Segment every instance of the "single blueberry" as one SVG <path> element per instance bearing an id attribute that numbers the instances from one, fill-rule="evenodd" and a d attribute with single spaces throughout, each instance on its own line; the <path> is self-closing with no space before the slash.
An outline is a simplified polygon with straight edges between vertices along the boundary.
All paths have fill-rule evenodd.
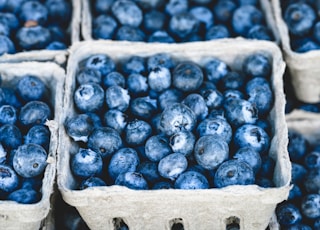
<path id="1" fill-rule="evenodd" d="M 40 176 L 28 178 L 21 178 L 21 187 L 19 188 L 26 189 L 34 189 L 32 190 L 40 191 L 41 188 L 43 183 L 42 184 L 43 179 L 43 175 L 38 175 Z"/>
<path id="2" fill-rule="evenodd" d="M 230 71 L 230 67 L 223 61 L 216 58 L 212 58 L 208 60 L 204 66 L 204 71 L 206 78 L 209 82 L 216 83 L 225 76 Z"/>
<path id="3" fill-rule="evenodd" d="M 312 152 L 306 154 L 304 158 L 304 164 L 307 169 L 310 169 L 320 167 L 320 152 L 316 151 L 312 151 Z"/>
<path id="4" fill-rule="evenodd" d="M 150 124 L 145 121 L 136 119 L 128 123 L 124 131 L 125 139 L 126 143 L 130 145 L 135 146 L 139 145 L 144 144 L 147 139 L 151 136 L 152 130 Z"/>
<path id="5" fill-rule="evenodd" d="M 47 120 L 51 119 L 53 115 L 50 108 L 47 103 L 40 101 L 30 101 L 21 108 L 19 116 L 19 120 L 22 125 L 26 126 L 30 126 L 38 124 L 44 124 Z"/>
<path id="6" fill-rule="evenodd" d="M 36 76 L 30 75 L 26 75 L 22 77 L 21 77 L 17 83 L 15 90 L 16 90 L 16 94 L 20 97 L 20 99 L 26 102 L 37 100 L 42 100 L 44 97 L 47 91 L 46 86 L 42 79 Z"/>
<path id="7" fill-rule="evenodd" d="M 166 20 L 166 16 L 164 13 L 157 10 L 152 10 L 150 11 L 145 13 L 143 19 L 143 27 L 146 31 L 153 32 L 161 30 L 164 28 Z"/>
<path id="8" fill-rule="evenodd" d="M 10 35 L 10 31 L 11 33 L 9 26 L 3 22 L 0 21 L 0 35 L 3 35 L 9 37 Z"/>
<path id="9" fill-rule="evenodd" d="M 137 172 L 142 174 L 145 179 L 146 179 L 149 184 L 154 184 L 162 179 L 158 171 L 158 163 L 149 161 L 145 161 L 141 163 L 140 163 L 137 168 Z"/>
<path id="10" fill-rule="evenodd" d="M 29 129 L 29 130 L 25 136 L 24 139 L 24 143 L 27 144 L 32 143 L 37 144 L 41 146 L 47 151 L 49 150 L 50 138 L 51 133 L 48 127 L 44 125 L 36 125 Z"/>
<path id="11" fill-rule="evenodd" d="M 220 188 L 232 185 L 249 185 L 254 183 L 255 182 L 255 178 L 254 173 L 250 165 L 243 161 L 239 160 L 228 160 L 221 164 L 218 168 L 215 174 L 214 179 L 214 186 L 218 188 Z"/>
<path id="12" fill-rule="evenodd" d="M 183 13 L 176 14 L 172 16 L 169 22 L 169 31 L 175 36 L 180 39 L 184 39 L 188 37 L 190 35 L 198 31 L 200 23 L 191 13 L 187 12 L 183 12 Z"/>
<path id="13" fill-rule="evenodd" d="M 156 31 L 150 35 L 147 41 L 147 42 L 154 43 L 175 43 L 175 41 L 167 32 L 162 30 L 157 30 L 159 31 Z"/>
<path id="14" fill-rule="evenodd" d="M 272 33 L 271 32 L 266 26 L 262 25 L 255 25 L 248 31 L 247 38 L 252 39 L 261 40 L 265 40 L 272 41 L 273 39 Z"/>
<path id="15" fill-rule="evenodd" d="M 169 179 L 173 181 L 174 180 L 186 170 L 188 165 L 188 162 L 184 154 L 180 153 L 173 153 L 166 156 L 159 161 L 158 167 L 158 171 L 161 176 L 165 178 Z"/>
<path id="16" fill-rule="evenodd" d="M 126 111 L 129 106 L 130 100 L 130 96 L 127 90 L 117 85 L 115 85 L 108 88 L 107 87 L 105 94 L 105 98 L 106 104 L 109 109 L 116 109 L 123 112 Z"/>
<path id="17" fill-rule="evenodd" d="M 189 10 L 192 15 L 199 21 L 203 24 L 206 29 L 207 29 L 213 25 L 214 23 L 214 16 L 212 12 L 209 8 L 202 6 L 197 6 L 193 7 Z"/>
<path id="18" fill-rule="evenodd" d="M 206 177 L 202 174 L 198 172 L 194 171 L 187 171 L 183 173 L 176 179 L 176 180 L 174 184 L 174 188 L 179 189 L 185 189 L 189 190 L 194 189 L 208 189 L 209 187 L 209 183 Z"/>
<path id="19" fill-rule="evenodd" d="M 1 125 L 8 124 L 12 124 L 12 125 L 16 123 L 17 119 L 17 110 L 14 106 L 8 105 L 2 105 L 0 108 L 0 123 Z"/>
<path id="20" fill-rule="evenodd" d="M 205 40 L 213 40 L 225 38 L 229 38 L 230 37 L 230 33 L 227 27 L 219 24 L 220 25 L 214 25 L 208 28 L 205 34 Z"/>
<path id="21" fill-rule="evenodd" d="M 221 80 L 219 83 L 221 89 L 225 91 L 226 90 L 241 90 L 245 84 L 246 79 L 244 75 L 238 72 L 234 71 L 229 71 Z"/>
<path id="22" fill-rule="evenodd" d="M 114 180 L 121 174 L 123 173 L 130 172 L 135 172 L 137 168 L 137 166 L 140 164 L 140 160 L 137 153 L 134 149 L 130 148 L 121 148 L 115 152 L 112 156 L 108 166 L 108 172 L 110 177 Z"/>
<path id="23" fill-rule="evenodd" d="M 45 5 L 48 10 L 48 22 L 52 24 L 57 24 L 60 26 L 67 27 L 71 24 L 70 23 L 72 16 L 72 5 L 70 1 L 64 0 L 46 0 Z"/>
<path id="24" fill-rule="evenodd" d="M 272 69 L 272 63 L 271 61 L 266 54 L 258 52 L 259 53 L 254 53 L 247 56 L 243 62 L 242 65 L 242 69 L 243 73 L 249 77 L 253 78 L 256 77 L 261 77 L 269 79 L 271 77 Z"/>
<path id="25" fill-rule="evenodd" d="M 205 119 L 208 114 L 208 107 L 207 107 L 205 99 L 199 94 L 193 93 L 194 94 L 190 94 L 181 102 L 186 105 L 194 112 L 196 116 L 198 121 L 203 121 L 201 120 Z"/>
<path id="26" fill-rule="evenodd" d="M 301 164 L 291 162 L 291 183 L 295 184 L 299 184 L 303 183 L 305 177 L 307 173 L 307 169 Z"/>
<path id="27" fill-rule="evenodd" d="M 22 143 L 22 135 L 20 130 L 17 126 L 8 124 L 7 124 L 0 127 L 0 142 L 2 145 L 6 150 L 10 150 L 18 148 Z"/>
<path id="28" fill-rule="evenodd" d="M 197 163 L 201 166 L 206 169 L 211 170 L 218 168 L 221 163 L 228 159 L 229 155 L 229 148 L 228 144 L 224 140 L 212 135 L 207 135 L 199 138 L 196 142 L 194 149 L 194 156 Z"/>
<path id="29" fill-rule="evenodd" d="M 275 186 L 272 180 L 268 178 L 258 177 L 257 179 L 256 177 L 255 184 L 256 184 L 261 187 L 266 188 L 268 188 L 275 187 Z"/>
<path id="30" fill-rule="evenodd" d="M 87 59 L 83 62 L 85 62 L 84 65 L 87 68 L 91 68 L 99 71 L 101 74 L 103 78 L 109 73 L 115 70 L 115 64 L 113 60 L 107 55 L 103 54 L 95 54 L 97 55 L 92 55 Z"/>
<path id="31" fill-rule="evenodd" d="M 188 107 L 185 105 L 181 103 L 173 103 L 165 108 L 161 115 L 160 122 L 160 126 L 164 133 L 169 136 L 180 131 L 193 131 L 196 125 L 196 116 L 194 112 Z"/>
<path id="32" fill-rule="evenodd" d="M 175 65 L 175 63 L 170 54 L 166 53 L 156 53 L 158 54 L 151 55 L 151 56 L 147 58 L 147 68 L 149 71 L 157 67 L 163 67 L 167 68 L 171 70 Z"/>
<path id="33" fill-rule="evenodd" d="M 14 191 L 8 195 L 7 200 L 14 201 L 21 204 L 33 204 L 39 202 L 41 198 L 41 194 L 39 192 L 32 189 L 29 189 L 23 188 Z"/>
<path id="34" fill-rule="evenodd" d="M 0 22 L 8 26 L 9 28 L 11 33 L 16 31 L 20 26 L 20 23 L 16 15 L 16 14 L 8 12 L 0 12 Z M 16 2 L 18 2 L 17 0 Z"/>
<path id="35" fill-rule="evenodd" d="M 88 148 L 89 148 L 98 153 L 102 156 L 102 158 L 110 157 L 115 152 L 122 146 L 122 140 L 118 132 L 115 130 L 109 127 L 102 127 L 98 128 L 95 128 L 91 133 L 88 138 Z"/>
<path id="36" fill-rule="evenodd" d="M 252 5 L 245 5 L 238 7 L 234 12 L 232 18 L 232 27 L 235 33 L 241 36 L 246 37 L 248 32 L 254 25 L 258 24 L 262 24 L 262 23 L 264 19 L 262 12 L 256 7 Z"/>
<path id="37" fill-rule="evenodd" d="M 51 24 L 53 25 L 48 25 L 47 28 L 49 29 L 51 36 L 52 41 L 57 41 L 61 42 L 66 45 L 67 44 L 69 43 L 68 39 L 69 40 L 67 32 L 64 29 L 57 25 Z"/>
<path id="38" fill-rule="evenodd" d="M 296 131 L 294 130 L 288 130 L 288 136 L 289 140 L 288 145 L 288 149 L 290 160 L 294 162 L 298 162 L 302 160 L 307 153 L 308 143 L 304 136 Z"/>
<path id="39" fill-rule="evenodd" d="M 229 124 L 235 127 L 238 127 L 244 124 L 253 124 L 257 121 L 258 117 L 258 113 L 257 109 L 254 104 L 246 100 L 242 99 L 233 98 L 229 98 L 224 104 L 225 115 L 227 120 L 228 120 Z"/>
<path id="40" fill-rule="evenodd" d="M 104 88 L 107 88 L 111 86 L 117 85 L 123 88 L 125 87 L 125 81 L 126 81 L 124 77 L 121 73 L 114 71 L 113 71 L 104 76 L 103 76 L 102 80 L 102 84 Z"/>
<path id="41" fill-rule="evenodd" d="M 29 27 L 22 27 L 17 31 L 16 36 L 16 42 L 15 44 L 23 50 L 32 50 L 45 49 L 45 48 L 52 40 L 50 30 L 45 27 L 43 27 L 39 25 L 35 26 Z"/>
<path id="42" fill-rule="evenodd" d="M 320 49 L 320 45 L 316 42 L 313 41 L 309 39 L 305 40 L 304 40 L 302 44 L 298 47 L 294 49 L 294 51 L 299 53 L 303 53 L 314 50 L 318 50 Z"/>
<path id="43" fill-rule="evenodd" d="M 167 89 L 171 86 L 171 74 L 169 69 L 164 67 L 156 67 L 150 71 L 148 75 L 148 82 L 150 89 L 151 89 L 157 92 L 161 92 Z"/>
<path id="44" fill-rule="evenodd" d="M 234 154 L 233 158 L 239 160 L 241 160 L 249 164 L 252 168 L 254 173 L 257 174 L 261 167 L 262 162 L 260 154 L 252 148 L 250 147 L 245 147 L 238 149 L 236 153 Z"/>
<path id="45" fill-rule="evenodd" d="M 95 18 L 94 19 L 92 25 L 92 34 L 94 39 L 111 39 L 113 38 L 117 28 L 118 24 L 116 20 L 110 15 L 102 14 Z"/>
<path id="46" fill-rule="evenodd" d="M 114 0 L 98 0 L 94 1 L 94 11 L 97 15 L 104 14 L 107 12 L 110 12 L 112 4 L 116 1 Z"/>
<path id="47" fill-rule="evenodd" d="M 98 111 L 102 108 L 104 101 L 104 91 L 102 87 L 99 84 L 91 82 L 87 82 L 89 83 L 82 84 L 75 90 L 74 95 L 74 102 L 77 108 L 78 109 L 82 112 L 94 112 Z"/>
<path id="48" fill-rule="evenodd" d="M 275 160 L 273 160 L 270 156 L 266 155 L 262 155 L 261 158 L 262 162 L 260 170 L 259 169 L 258 175 L 261 177 L 269 178 L 273 178 L 274 171 L 275 167 Z"/>
<path id="49" fill-rule="evenodd" d="M 108 127 L 110 127 L 114 129 L 119 133 L 122 133 L 126 126 L 128 122 L 128 120 L 127 122 L 128 116 L 124 113 L 118 110 L 112 109 L 110 110 L 108 110 L 104 115 L 104 124 Z"/>
<path id="50" fill-rule="evenodd" d="M 47 21 L 48 17 L 48 11 L 47 7 L 40 2 L 38 1 L 33 0 L 31 1 L 27 1 L 22 4 L 20 8 L 19 17 L 22 23 L 25 23 L 29 21 L 33 21 L 37 22 L 37 24 L 41 25 L 45 25 Z"/>
<path id="51" fill-rule="evenodd" d="M 318 104 L 319 103 L 313 104 L 305 103 L 301 103 L 297 108 L 301 110 L 303 110 L 309 112 L 316 113 L 320 113 L 320 108 Z"/>
<path id="52" fill-rule="evenodd" d="M 142 23 L 143 17 L 142 10 L 136 5 L 134 1 L 122 0 L 117 0 L 119 1 L 115 1 L 111 8 L 111 10 L 116 19 L 120 22 L 121 25 L 129 26 L 133 27 L 137 27 Z"/>
<path id="53" fill-rule="evenodd" d="M 138 28 L 127 26 L 122 26 L 117 30 L 116 35 L 116 40 L 125 41 L 134 41 L 136 42 L 141 41 L 145 41 L 145 38 L 146 36 L 144 32 Z"/>
<path id="54" fill-rule="evenodd" d="M 80 148 L 77 153 L 72 156 L 70 162 L 70 167 L 73 174 L 74 175 L 80 178 L 84 179 L 99 175 L 101 173 L 103 166 L 103 162 L 102 158 L 100 154 L 90 149 L 86 149 Z"/>
<path id="55" fill-rule="evenodd" d="M 127 59 L 124 60 L 121 65 L 122 71 L 126 74 L 133 74 L 131 73 L 144 74 L 146 71 L 146 63 L 144 58 L 139 56 L 132 56 Z"/>
<path id="56" fill-rule="evenodd" d="M 190 92 L 196 90 L 200 87 L 203 82 L 204 77 L 203 74 L 202 69 L 195 63 L 190 61 L 188 62 L 183 62 L 177 65 L 176 66 L 173 71 L 172 76 L 172 83 L 175 88 L 184 92 Z"/>
<path id="57" fill-rule="evenodd" d="M 153 185 L 152 190 L 165 189 L 173 189 L 173 185 L 171 181 L 161 181 L 157 182 Z"/>
<path id="58" fill-rule="evenodd" d="M 309 193 L 319 193 L 320 189 L 320 167 L 316 167 L 318 168 L 315 168 L 308 170 L 307 175 L 305 176 L 303 184 L 304 184 L 304 189 Z"/>
<path id="59" fill-rule="evenodd" d="M 79 189 L 82 190 L 86 189 L 86 188 L 102 186 L 106 186 L 106 184 L 101 178 L 93 176 L 94 177 L 90 177 L 82 181 L 80 185 L 79 184 Z"/>
<path id="60" fill-rule="evenodd" d="M 148 120 L 149 119 L 156 113 L 157 109 L 157 100 L 153 99 L 152 99 L 148 96 L 146 97 L 139 97 L 132 100 L 130 106 L 130 110 L 132 114 L 133 115 L 138 118 L 140 119 L 144 119 Z"/>
<path id="61" fill-rule="evenodd" d="M 47 50 L 63 50 L 67 49 L 67 48 L 66 44 L 63 43 L 59 41 L 54 41 L 50 43 L 44 48 Z"/>
<path id="62" fill-rule="evenodd" d="M 228 122 L 224 119 L 222 118 L 216 117 L 214 118 L 208 118 L 199 123 L 196 130 L 197 130 L 197 134 L 201 137 L 207 135 L 212 135 L 223 140 L 229 144 L 232 138 L 232 129 Z"/>
<path id="63" fill-rule="evenodd" d="M 170 136 L 169 143 L 170 146 L 172 151 L 176 153 L 177 152 L 178 152 L 188 157 L 193 153 L 194 147 L 196 140 L 196 139 L 193 133 L 189 131 L 180 131 Z"/>
<path id="64" fill-rule="evenodd" d="M 163 6 L 165 3 L 165 1 L 161 0 L 135 0 L 140 7 L 144 10 L 148 10 L 158 8 L 164 7 Z"/>
<path id="65" fill-rule="evenodd" d="M 141 173 L 135 172 L 125 172 L 127 173 L 120 174 L 117 178 L 115 182 L 115 185 L 125 186 L 129 188 L 129 189 L 140 190 L 144 190 L 148 189 L 148 184 L 146 180 L 144 178 Z"/>
<path id="66" fill-rule="evenodd" d="M 310 32 L 314 23 L 316 19 L 316 14 L 313 8 L 309 5 L 305 3 L 301 2 L 296 2 L 298 3 L 293 3 L 288 6 L 285 10 L 284 15 L 284 19 L 288 27 L 290 33 L 294 35 L 301 36 L 303 36 Z"/>
<path id="67" fill-rule="evenodd" d="M 26 144 L 19 146 L 15 153 L 13 157 L 13 167 L 14 169 L 20 176 L 28 178 L 37 176 L 42 174 L 44 171 L 47 165 L 47 153 L 45 149 L 39 145 L 31 143 L 27 144 Z"/>
<path id="68" fill-rule="evenodd" d="M 159 106 L 162 111 L 168 106 L 174 103 L 178 103 L 182 101 L 183 95 L 180 91 L 174 88 L 171 88 L 164 91 L 160 94 L 158 98 L 158 102 Z"/>
<path id="69" fill-rule="evenodd" d="M 294 204 L 287 202 L 285 202 L 277 206 L 276 211 L 277 220 L 281 226 L 288 226 L 301 222 L 302 218 L 302 216 L 298 207 L 297 208 Z"/>
<path id="70" fill-rule="evenodd" d="M 243 93 L 241 91 L 237 90 L 229 89 L 230 90 L 225 90 L 223 93 L 224 101 L 226 101 L 231 98 L 242 99 L 244 99 L 245 98 Z"/>
<path id="71" fill-rule="evenodd" d="M 166 136 L 162 135 L 156 135 L 148 138 L 145 144 L 145 154 L 149 160 L 153 162 L 157 162 L 161 160 L 163 158 L 171 153 L 172 153 L 171 149 L 168 142 L 168 138 Z"/>
<path id="72" fill-rule="evenodd" d="M 208 119 L 215 118 L 225 119 L 224 112 L 224 110 L 222 109 L 212 109 L 209 113 L 207 117 Z"/>
<path id="73" fill-rule="evenodd" d="M 293 183 L 293 187 L 290 190 L 288 198 L 289 201 L 293 202 L 301 199 L 302 195 L 302 191 L 300 187 L 298 185 L 294 184 Z"/>
<path id="74" fill-rule="evenodd" d="M 139 96 L 144 95 L 148 92 L 149 88 L 149 86 L 147 82 L 147 78 L 144 76 L 140 74 L 136 73 L 132 73 L 127 77 L 127 81 L 126 82 L 128 91 L 132 94 L 131 95 Z"/>
<path id="75" fill-rule="evenodd" d="M 79 70 L 76 75 L 76 80 L 78 85 L 85 84 L 90 82 L 100 84 L 102 80 L 101 73 L 98 71 L 94 69 L 87 68 L 83 68 Z"/>
<path id="76" fill-rule="evenodd" d="M 213 12 L 215 17 L 219 22 L 226 23 L 230 22 L 234 11 L 237 7 L 237 4 L 232 0 L 220 0 L 214 5 L 213 10 Z"/>
<path id="77" fill-rule="evenodd" d="M 15 46 L 14 44 L 9 37 L 0 34 L 0 55 L 7 54 L 12 54 L 16 52 Z"/>
<path id="78" fill-rule="evenodd" d="M 301 211 L 303 215 L 310 219 L 315 219 L 320 217 L 320 194 L 308 194 L 302 198 L 301 205 Z"/>
<path id="79" fill-rule="evenodd" d="M 200 93 L 204 99 L 208 108 L 208 109 L 212 110 L 213 109 L 219 109 L 223 104 L 223 95 L 219 90 L 215 89 L 203 89 L 205 90 L 201 90 Z"/>
<path id="80" fill-rule="evenodd" d="M 0 164 L 0 195 L 1 197 L 2 193 L 6 194 L 18 189 L 19 183 L 19 178 L 15 171 L 8 165 L 2 164 Z"/>
<path id="81" fill-rule="evenodd" d="M 71 137 L 74 141 L 78 141 L 87 142 L 89 136 L 94 128 L 93 120 L 91 118 L 88 114 L 77 114 L 72 117 L 66 119 L 65 124 L 66 133 L 67 133 L 69 137 Z"/>
<path id="82" fill-rule="evenodd" d="M 165 8 L 165 12 L 171 16 L 173 16 L 180 13 L 187 12 L 189 7 L 188 0 L 168 0 L 170 1 L 166 3 Z"/>

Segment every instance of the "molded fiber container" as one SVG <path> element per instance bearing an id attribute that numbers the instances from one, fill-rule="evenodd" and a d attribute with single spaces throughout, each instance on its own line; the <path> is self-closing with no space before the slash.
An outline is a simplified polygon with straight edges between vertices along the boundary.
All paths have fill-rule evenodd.
<path id="1" fill-rule="evenodd" d="M 107 229 L 114 229 L 117 224 L 122 221 L 128 225 L 130 230 L 153 229 L 170 229 L 174 224 L 181 223 L 185 230 L 225 229 L 229 224 L 238 224 L 241 229 L 265 229 L 269 223 L 277 204 L 286 199 L 289 193 L 291 176 L 291 167 L 287 150 L 288 137 L 284 111 L 285 101 L 283 90 L 283 76 L 285 65 L 282 59 L 281 51 L 274 43 L 262 41 L 250 41 L 242 39 L 227 39 L 225 40 L 184 44 L 154 44 L 123 42 L 93 41 L 82 42 L 75 45 L 70 49 L 70 56 L 67 66 L 67 75 L 65 85 L 64 107 L 59 126 L 59 143 L 57 173 L 58 187 L 65 202 L 77 208 L 80 214 L 90 228 L 94 230 Z M 72 141 L 67 135 L 63 127 L 65 119 L 76 113 L 73 101 L 73 94 L 76 84 L 75 76 L 79 63 L 94 54 L 107 54 L 117 62 L 132 55 L 147 57 L 154 54 L 163 52 L 168 53 L 176 60 L 190 60 L 202 65 L 208 58 L 215 57 L 219 58 L 238 71 L 245 56 L 258 51 L 265 52 L 272 60 L 273 70 L 270 83 L 274 93 L 275 102 L 269 116 L 273 135 L 270 149 L 268 154 L 275 160 L 276 164 L 274 175 L 275 188 L 263 188 L 256 185 L 240 186 L 231 186 L 220 189 L 214 188 L 202 190 L 179 190 L 175 189 L 163 190 L 132 190 L 125 187 L 115 185 L 111 186 L 89 188 L 84 190 L 77 190 L 78 183 L 72 174 L 69 165 L 70 156 L 76 153 L 79 148 L 78 144 Z"/>

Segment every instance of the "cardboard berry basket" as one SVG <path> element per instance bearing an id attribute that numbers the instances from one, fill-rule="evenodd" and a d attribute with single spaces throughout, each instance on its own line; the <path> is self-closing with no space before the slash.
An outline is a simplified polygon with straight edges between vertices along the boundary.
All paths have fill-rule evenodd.
<path id="1" fill-rule="evenodd" d="M 92 33 L 92 25 L 93 19 L 91 5 L 92 5 L 92 1 L 86 0 L 81 0 L 82 2 L 82 11 L 81 30 L 81 34 L 84 40 L 93 40 Z M 271 5 L 269 0 L 259 0 L 260 5 L 260 9 L 264 15 L 266 24 L 271 31 L 274 37 L 276 42 L 280 42 L 279 36 L 275 22 L 273 14 Z"/>
<path id="2" fill-rule="evenodd" d="M 65 85 L 64 107 L 60 123 L 57 174 L 58 187 L 65 202 L 77 208 L 82 217 L 91 229 L 113 229 L 118 220 L 123 220 L 132 230 L 149 229 L 170 229 L 176 223 L 181 223 L 186 230 L 201 229 L 225 229 L 228 224 L 235 223 L 239 225 L 241 229 L 266 229 L 277 204 L 286 199 L 288 195 L 291 169 L 287 149 L 287 129 L 285 121 L 284 109 L 285 103 L 282 77 L 285 65 L 279 49 L 274 43 L 262 41 L 250 41 L 242 39 L 227 39 L 225 40 L 184 44 L 154 44 L 123 42 L 93 41 L 87 41 L 79 43 L 71 47 L 67 67 L 67 75 Z M 63 127 L 65 119 L 76 113 L 73 101 L 73 94 L 76 82 L 75 77 L 79 63 L 94 54 L 107 54 L 116 62 L 134 55 L 145 57 L 158 53 L 164 52 L 169 54 L 176 60 L 190 60 L 202 65 L 209 57 L 217 57 L 236 69 L 240 69 L 240 64 L 245 56 L 256 51 L 266 52 L 272 60 L 273 70 L 271 84 L 275 98 L 275 102 L 269 116 L 271 122 L 273 135 L 269 154 L 276 162 L 276 168 L 274 174 L 275 188 L 261 188 L 256 185 L 242 186 L 231 186 L 220 189 L 215 188 L 202 190 L 179 190 L 175 189 L 163 190 L 133 190 L 120 186 L 113 186 L 95 187 L 83 190 L 77 190 L 78 183 L 72 174 L 69 165 L 70 156 L 78 151 L 79 146 L 68 137 Z"/>
<path id="3" fill-rule="evenodd" d="M 55 62 L 60 65 L 66 64 L 67 54 L 68 54 L 67 50 L 33 50 L 31 51 L 18 52 L 14 54 L 8 54 L 0 55 L 0 63 L 5 62 L 12 62 L 33 61 L 50 61 Z M 81 0 L 69 0 L 72 5 L 72 15 L 70 23 L 67 29 L 69 34 L 69 38 L 71 43 L 72 44 L 80 40 L 80 32 L 81 10 Z"/>
<path id="4" fill-rule="evenodd" d="M 283 12 L 281 8 L 280 0 L 271 0 L 272 6 L 274 12 L 276 23 L 278 29 L 285 60 L 287 65 L 290 72 L 292 84 L 295 92 L 296 97 L 301 101 L 308 103 L 316 103 L 320 102 L 320 68 L 319 63 L 320 55 L 320 51 L 316 50 L 311 51 L 304 53 L 298 53 L 293 51 L 290 45 L 290 41 L 289 32 L 288 28 L 282 16 Z"/>
<path id="5" fill-rule="evenodd" d="M 45 220 L 51 208 L 52 194 L 54 190 L 54 186 L 56 173 L 56 155 L 58 144 L 58 122 L 61 112 L 65 71 L 55 63 L 25 62 L 19 63 L 0 63 L 0 74 L 2 78 L 2 86 L 6 86 L 10 87 L 15 85 L 18 79 L 28 74 L 39 77 L 40 79 L 44 81 L 50 92 L 49 98 L 54 117 L 52 120 L 48 120 L 46 124 L 51 132 L 47 163 L 42 183 L 41 192 L 42 196 L 39 202 L 32 204 L 20 204 L 13 201 L 0 200 L 0 229 L 17 230 L 34 230 L 38 229 L 43 225 L 48 227 L 49 219 Z"/>

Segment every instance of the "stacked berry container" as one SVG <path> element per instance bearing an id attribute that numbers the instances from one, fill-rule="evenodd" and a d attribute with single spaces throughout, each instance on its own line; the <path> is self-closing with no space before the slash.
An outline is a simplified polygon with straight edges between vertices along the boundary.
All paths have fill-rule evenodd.
<path id="1" fill-rule="evenodd" d="M 43 176 L 39 191 L 41 195 L 38 201 L 34 202 L 23 201 L 24 198 L 18 202 L 10 201 L 3 197 L 5 191 L 1 189 L 0 214 L 1 218 L 0 225 L 0 229 L 37 229 L 46 224 L 44 221 L 52 207 L 51 196 L 54 190 L 54 185 L 56 173 L 56 157 L 58 145 L 58 121 L 61 113 L 64 81 L 65 75 L 65 71 L 55 63 L 25 62 L 19 63 L 0 63 L 0 73 L 2 80 L 1 88 L 13 88 L 13 93 L 18 81 L 26 76 L 30 76 L 38 78 L 43 82 L 48 93 L 49 102 L 53 116 L 44 123 L 49 129 L 50 142 L 49 146 L 42 147 L 47 151 L 46 165 L 43 172 Z M 11 150 L 7 155 L 8 159 L 18 152 Z M 43 137 L 41 133 L 37 133 L 39 141 Z M 24 179 L 19 174 L 19 181 L 23 182 Z M 14 103 L 14 97 L 11 97 L 12 101 L 9 103 Z M 0 179 L 4 180 L 6 174 Z M 22 144 L 27 143 L 25 139 Z M 24 196 L 27 200 L 28 195 Z M 1 184 L 2 188 L 5 184 Z M 25 135 L 23 131 L 20 132 Z M 34 167 L 38 166 L 36 163 Z M 35 146 L 35 144 L 30 144 Z M 18 188 L 22 186 L 21 184 Z"/>
<path id="2" fill-rule="evenodd" d="M 302 1 L 296 5 L 294 3 L 289 9 L 289 5 L 285 2 L 282 2 L 278 0 L 272 0 L 272 6 L 281 41 L 284 57 L 292 77 L 292 83 L 296 96 L 300 101 L 308 103 L 316 103 L 320 102 L 320 96 L 319 77 L 320 71 L 318 63 L 320 56 L 319 50 L 320 46 L 316 40 L 313 30 L 316 31 L 316 27 L 315 24 L 319 21 L 317 1 Z M 289 29 L 287 22 L 293 27 Z M 287 16 L 284 15 L 287 10 Z M 294 13 L 297 16 L 293 16 Z"/>
<path id="3" fill-rule="evenodd" d="M 263 229 L 267 228 L 277 204 L 288 198 L 291 168 L 287 150 L 287 129 L 284 112 L 285 100 L 283 90 L 283 82 L 284 64 L 280 50 L 274 43 L 262 41 L 250 41 L 243 39 L 227 39 L 218 41 L 178 44 L 151 44 L 135 42 L 89 41 L 79 43 L 71 47 L 67 68 L 67 75 L 65 85 L 64 107 L 59 126 L 59 142 L 57 174 L 58 187 L 65 201 L 76 208 L 91 229 L 112 229 L 118 226 L 126 226 L 132 229 L 169 229 L 181 225 L 186 229 L 224 229 L 228 227 L 237 226 L 241 229 Z M 274 187 L 265 187 L 254 184 L 248 185 L 237 185 L 220 188 L 214 187 L 193 190 L 183 189 L 175 189 L 137 190 L 117 185 L 97 186 L 83 189 L 79 189 L 79 177 L 82 172 L 73 170 L 71 161 L 80 149 L 85 147 L 84 143 L 72 140 L 65 129 L 67 120 L 80 113 L 74 101 L 79 67 L 93 55 L 107 55 L 118 65 L 124 60 L 132 56 L 146 58 L 159 53 L 165 53 L 169 55 L 176 61 L 191 61 L 202 67 L 211 58 L 217 58 L 223 61 L 235 71 L 240 71 L 243 61 L 249 55 L 258 52 L 264 53 L 272 63 L 272 70 L 270 80 L 270 86 L 273 93 L 274 103 L 267 117 L 271 127 L 270 147 L 266 154 L 274 160 L 275 164 L 274 172 L 271 176 Z M 99 58 L 91 64 L 99 64 Z M 149 106 L 141 111 L 150 111 Z M 82 90 L 84 96 L 86 90 Z M 110 145 L 108 141 L 103 143 Z M 141 135 L 134 138 L 139 139 Z M 112 101 L 108 105 L 112 105 Z"/>
<path id="4" fill-rule="evenodd" d="M 9 0 L 0 2 L 0 25 L 1 29 L 0 58 L 0 62 L 42 61 L 53 61 L 59 64 L 63 64 L 66 62 L 67 50 L 72 44 L 80 40 L 81 0 L 70 0 L 24 1 Z"/>

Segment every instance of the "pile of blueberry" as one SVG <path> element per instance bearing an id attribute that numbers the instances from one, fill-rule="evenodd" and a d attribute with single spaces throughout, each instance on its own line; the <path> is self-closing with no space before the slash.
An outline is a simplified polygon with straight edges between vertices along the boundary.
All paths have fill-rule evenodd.
<path id="1" fill-rule="evenodd" d="M 59 50 L 66 49 L 70 43 L 69 35 L 67 31 L 71 21 L 72 9 L 71 2 L 68 0 L 0 0 L 0 55 L 7 53 L 12 54 L 24 51 L 45 49 L 50 50 Z"/>
<path id="2" fill-rule="evenodd" d="M 298 229 L 309 230 L 313 229 L 315 230 L 320 229 L 320 145 L 318 144 L 314 146 L 309 143 L 302 134 L 294 130 L 289 130 L 289 139 L 288 150 L 290 158 L 292 162 L 292 181 L 293 186 L 289 194 L 288 200 L 279 204 L 276 210 L 277 219 L 282 229 Z"/>
<path id="3" fill-rule="evenodd" d="M 134 189 L 161 189 L 165 188 L 192 189 L 220 188 L 230 185 L 240 185 L 257 184 L 263 187 L 274 187 L 272 180 L 275 162 L 268 154 L 272 132 L 268 118 L 268 114 L 274 103 L 274 97 L 270 84 L 272 69 L 272 63 L 266 52 L 256 52 L 245 57 L 241 70 L 237 71 L 219 59 L 212 57 L 202 66 L 192 61 L 182 61 L 176 60 L 166 53 L 159 53 L 148 57 L 132 56 L 116 63 L 106 54 L 95 54 L 80 62 L 75 78 L 76 84 L 73 96 L 76 114 L 67 118 L 65 122 L 65 129 L 70 138 L 78 144 L 79 150 L 71 154 L 70 167 L 73 174 L 79 182 L 79 190 L 92 186 L 121 185 Z"/>
<path id="4" fill-rule="evenodd" d="M 308 52 L 308 51 L 320 49 L 320 19 L 318 13 L 318 5 L 317 1 L 309 0 L 293 0 L 289 1 L 281 1 L 282 6 L 283 17 L 287 25 L 289 31 L 290 39 L 290 44 L 293 51 L 301 53 Z"/>
<path id="5" fill-rule="evenodd" d="M 41 191 L 42 181 L 47 163 L 47 158 L 50 141 L 50 132 L 47 126 L 44 125 L 47 119 L 51 119 L 53 116 L 51 107 L 48 101 L 48 88 L 40 78 L 32 75 L 25 75 L 17 81 L 14 88 L 3 86 L 0 89 L 0 200 L 12 200 L 22 204 L 37 203 L 41 198 Z"/>
<path id="6" fill-rule="evenodd" d="M 94 0 L 91 5 L 93 18 L 92 27 L 92 35 L 94 39 L 104 39 L 155 42 L 173 43 L 178 42 L 187 42 L 209 40 L 240 36 L 251 39 L 269 40 L 273 40 L 273 36 L 266 24 L 265 18 L 260 8 L 260 4 L 259 0 L 221 0 L 217 1 L 205 0 L 168 0 L 170 1 L 159 0 Z"/>

